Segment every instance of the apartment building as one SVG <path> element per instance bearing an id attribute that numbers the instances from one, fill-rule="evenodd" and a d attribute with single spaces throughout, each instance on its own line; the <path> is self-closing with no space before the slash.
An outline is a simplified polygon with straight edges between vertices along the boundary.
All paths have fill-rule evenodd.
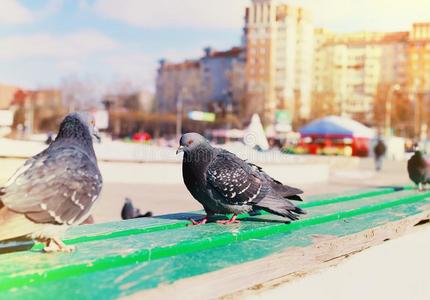
<path id="1" fill-rule="evenodd" d="M 202 110 L 203 106 L 201 100 L 205 91 L 203 84 L 203 70 L 200 61 L 196 60 L 189 60 L 179 63 L 169 63 L 162 60 L 159 67 L 156 82 L 156 98 L 157 112 L 162 113 L 169 113 L 176 112 L 177 108 L 177 105 L 183 105 L 185 110 L 194 109 Z"/>
<path id="2" fill-rule="evenodd" d="M 245 74 L 247 86 L 247 110 L 244 117 L 249 117 L 252 113 L 257 112 L 262 116 L 265 124 L 270 124 L 274 122 L 276 110 L 287 110 L 294 116 L 301 118 L 308 118 L 310 111 L 310 101 L 312 85 L 313 43 L 313 26 L 310 14 L 303 9 L 294 7 L 272 0 L 253 0 L 251 6 L 246 9 L 245 18 L 244 38 L 246 49 L 246 67 Z"/>
<path id="3" fill-rule="evenodd" d="M 409 32 L 395 32 L 391 33 L 371 32 L 344 33 L 338 34 L 322 29 L 315 29 L 315 47 L 314 80 L 313 88 L 315 97 L 327 94 L 331 95 L 339 113 L 344 116 L 359 118 L 366 123 L 372 123 L 372 116 L 374 101 L 381 86 L 400 86 L 404 91 L 407 87 L 408 41 Z"/>
<path id="4" fill-rule="evenodd" d="M 192 110 L 238 112 L 240 109 L 243 98 L 243 89 L 245 82 L 243 76 L 244 62 L 243 49 L 239 47 L 235 47 L 225 51 L 216 51 L 210 48 L 206 48 L 204 56 L 196 60 L 189 60 L 179 63 L 169 63 L 161 60 L 156 82 L 156 101 L 157 111 L 161 113 L 175 112 L 178 103 L 182 105 L 183 112 L 187 112 Z"/>
<path id="5" fill-rule="evenodd" d="M 423 138 L 427 137 L 429 132 L 430 112 L 430 23 L 417 23 L 413 25 L 410 35 L 408 47 L 408 61 L 407 72 L 409 93 L 414 105 L 414 134 Z"/>

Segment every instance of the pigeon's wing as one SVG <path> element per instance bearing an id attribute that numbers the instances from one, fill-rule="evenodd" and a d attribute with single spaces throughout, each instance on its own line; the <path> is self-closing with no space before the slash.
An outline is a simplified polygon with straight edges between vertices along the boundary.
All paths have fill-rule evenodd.
<path id="1" fill-rule="evenodd" d="M 45 151 L 43 155 L 39 155 L 27 161 L 8 182 L 2 191 L 1 202 L 10 210 L 24 215 L 29 219 L 37 223 L 72 224 L 86 216 L 100 192 L 102 184 L 102 179 L 98 168 L 85 153 L 76 148 L 70 147 L 56 148 L 55 151 Z"/>
<path id="2" fill-rule="evenodd" d="M 275 179 L 269 175 L 266 172 L 265 173 L 261 167 L 252 163 L 248 162 L 249 165 L 257 171 L 258 171 L 271 186 L 271 188 L 281 196 L 292 200 L 302 201 L 302 199 L 298 195 L 303 193 L 303 191 L 297 188 L 286 185 Z"/>
<path id="3" fill-rule="evenodd" d="M 222 196 L 220 200 L 226 204 L 235 205 L 243 205 L 256 203 L 267 195 L 270 190 L 270 187 L 263 178 L 261 178 L 257 171 L 244 161 L 228 151 L 221 151 L 215 158 L 208 167 L 207 172 L 207 179 L 208 187 L 217 193 Z"/>

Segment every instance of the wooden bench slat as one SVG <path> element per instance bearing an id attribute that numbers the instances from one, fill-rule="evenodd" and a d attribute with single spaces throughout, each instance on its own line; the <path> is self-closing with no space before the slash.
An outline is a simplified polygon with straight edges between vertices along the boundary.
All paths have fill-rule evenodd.
<path id="1" fill-rule="evenodd" d="M 304 219 L 287 225 L 283 224 L 270 222 L 275 217 L 265 215 L 251 218 L 254 222 L 244 222 L 238 226 L 221 226 L 214 224 L 189 228 L 182 228 L 165 232 L 161 238 L 159 231 L 132 237 L 128 236 L 119 238 L 116 249 L 112 248 L 111 243 L 115 240 L 105 240 L 85 243 L 81 244 L 78 252 L 73 254 L 43 255 L 36 253 L 14 254 L 0 257 L 0 289 L 21 285 L 25 285 L 32 282 L 50 279 L 54 280 L 96 271 L 106 270 L 111 268 L 173 256 L 223 246 L 240 241 L 249 240 L 286 232 L 337 220 L 341 218 L 351 217 L 385 209 L 399 205 L 421 201 L 430 196 L 430 193 L 417 193 L 413 191 L 405 191 L 380 197 L 369 197 L 358 202 L 350 201 L 343 203 L 343 210 L 337 211 L 339 204 L 309 208 L 309 214 Z M 7 276 L 12 272 L 16 275 L 13 277 Z M 17 265 L 22 266 L 22 270 L 17 269 Z M 11 268 L 11 260 L 15 266 Z M 325 209 L 321 214 L 321 208 Z M 332 207 L 330 211 L 326 209 Z"/>
<path id="2" fill-rule="evenodd" d="M 148 233 L 152 232 L 175 229 L 188 226 L 189 222 L 184 220 L 191 217 L 194 218 L 201 218 L 202 210 L 194 213 L 168 215 L 164 219 L 162 216 L 157 218 L 148 218 L 137 220 L 130 220 L 126 222 L 112 222 L 87 226 L 81 226 L 73 228 L 67 232 L 64 240 L 66 244 L 72 245 L 86 242 L 116 238 L 124 236 Z M 362 199 L 368 197 L 373 197 L 393 193 L 400 190 L 408 190 L 408 187 L 398 187 L 394 188 L 373 188 L 358 190 L 347 191 L 342 193 L 337 193 L 327 194 L 323 196 L 319 195 L 308 197 L 307 202 L 299 203 L 299 206 L 305 209 L 312 207 L 326 205 L 343 202 Z M 43 246 L 39 244 L 34 246 L 32 250 L 40 250 Z M 18 249 L 15 243 L 4 247 Z M 237 217 L 241 219 L 249 217 L 248 213 Z M 261 214 L 268 214 L 262 211 Z M 29 245 L 27 243 L 22 246 Z M 2 247 L 0 243 L 0 251 Z"/>
<path id="3" fill-rule="evenodd" d="M 129 265 L 101 272 L 90 273 L 77 277 L 66 277 L 61 282 L 57 280 L 45 283 L 42 290 L 39 285 L 30 285 L 13 291 L 9 291 L 2 295 L 7 295 L 8 299 L 22 299 L 30 296 L 34 299 L 41 299 L 46 297 L 46 291 L 60 295 L 74 295 L 82 299 L 100 298 L 109 299 L 129 295 L 142 290 L 154 288 L 162 284 L 170 283 L 183 278 L 211 272 L 234 265 L 264 257 L 292 247 L 306 247 L 313 243 L 316 235 L 329 235 L 333 237 L 340 237 L 345 236 L 401 219 L 418 214 L 428 208 L 430 201 L 426 200 L 420 202 L 403 204 L 374 212 L 345 219 L 341 219 L 331 222 L 303 228 L 297 231 L 262 237 L 228 245 L 151 261 L 140 264 Z M 186 291 L 178 291 L 178 295 L 186 293 Z"/>
<path id="4" fill-rule="evenodd" d="M 86 242 L 131 235 L 147 233 L 165 230 L 175 229 L 188 226 L 189 222 L 184 220 L 191 218 L 201 218 L 202 211 L 184 214 L 183 213 L 169 215 L 164 218 L 149 218 L 138 220 L 130 220 L 127 222 L 114 222 L 89 226 L 74 227 L 66 234 L 65 241 L 68 244 L 77 244 L 82 242 Z M 374 188 L 362 190 L 357 194 L 357 190 L 349 191 L 342 193 L 328 194 L 323 197 L 319 196 L 313 196 L 309 197 L 308 202 L 298 203 L 301 208 L 307 208 L 332 204 L 342 202 L 362 199 L 368 197 L 373 197 L 393 193 L 396 191 L 403 189 L 407 190 L 407 187 L 403 188 Z M 238 217 L 238 219 L 243 219 L 249 217 L 248 213 Z M 33 249 L 41 249 L 41 246 L 37 246 Z M 262 210 L 261 214 L 268 214 Z"/>

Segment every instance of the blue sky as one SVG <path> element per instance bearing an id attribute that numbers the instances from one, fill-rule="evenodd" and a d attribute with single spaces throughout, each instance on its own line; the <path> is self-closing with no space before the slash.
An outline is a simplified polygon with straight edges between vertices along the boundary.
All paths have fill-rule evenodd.
<path id="1" fill-rule="evenodd" d="M 154 78 L 158 59 L 163 58 L 174 61 L 201 55 L 202 48 L 209 45 L 217 49 L 225 49 L 240 43 L 244 9 L 249 0 L 46 0 L 0 0 L 0 83 L 15 84 L 31 88 L 57 86 L 63 79 L 73 77 L 87 79 L 105 86 L 115 82 L 130 82 L 136 86 L 152 90 L 154 85 Z M 407 30 L 413 21 L 430 21 L 430 7 L 427 0 L 394 1 L 390 0 L 364 0 L 360 1 L 344 0 L 292 0 L 286 2 L 294 5 L 307 7 L 314 15 L 315 24 L 337 31 L 376 30 Z"/>

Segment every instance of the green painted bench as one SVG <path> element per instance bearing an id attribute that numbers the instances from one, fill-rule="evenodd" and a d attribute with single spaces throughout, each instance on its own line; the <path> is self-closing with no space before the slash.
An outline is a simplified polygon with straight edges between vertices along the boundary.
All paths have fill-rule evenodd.
<path id="1" fill-rule="evenodd" d="M 80 226 L 70 230 L 65 240 L 66 244 L 75 244 L 78 250 L 74 253 L 42 254 L 40 245 L 35 245 L 29 250 L 10 253 L 0 255 L 0 299 L 113 299 L 121 297 L 133 299 L 170 299 L 185 298 L 190 299 L 219 297 L 298 272 L 305 272 L 337 258 L 342 257 L 395 237 L 428 219 L 430 214 L 430 192 L 419 193 L 409 188 L 387 188 L 365 189 L 337 194 L 310 197 L 300 206 L 308 212 L 301 220 L 287 224 L 281 218 L 267 214 L 240 216 L 242 223 L 227 226 L 211 223 L 201 226 L 187 227 L 189 217 L 198 217 L 199 213 L 185 213 L 102 224 Z"/>

